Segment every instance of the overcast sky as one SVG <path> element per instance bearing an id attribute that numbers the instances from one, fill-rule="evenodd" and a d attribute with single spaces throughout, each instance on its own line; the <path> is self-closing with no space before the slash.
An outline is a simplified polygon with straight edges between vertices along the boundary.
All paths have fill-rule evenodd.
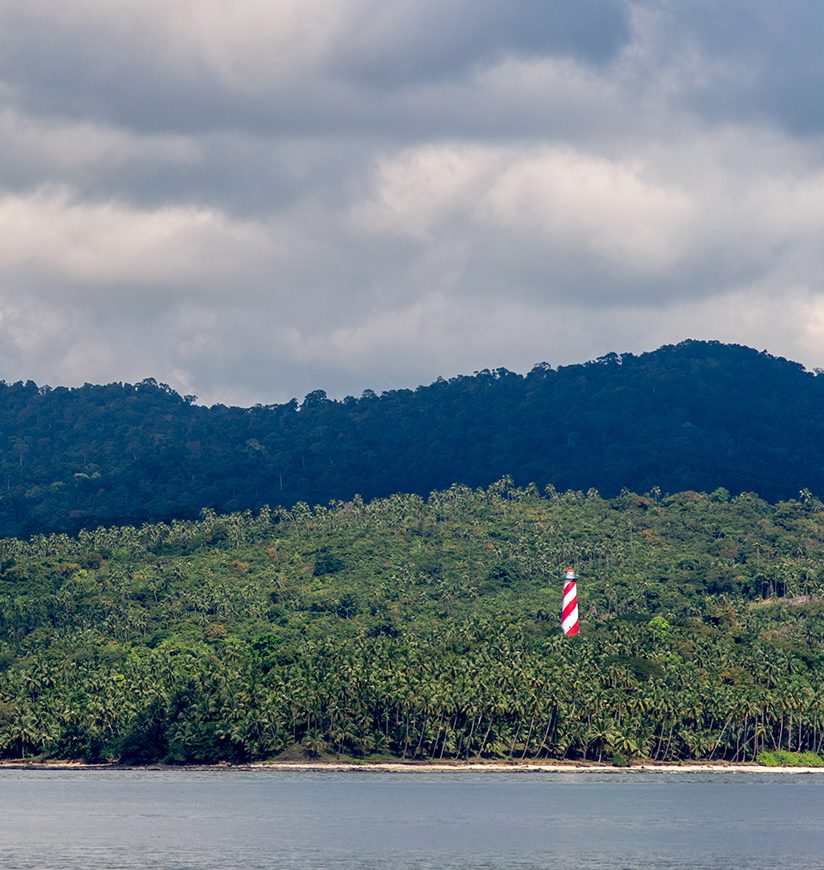
<path id="1" fill-rule="evenodd" d="M 501 366 L 523 372 L 540 360 L 556 365 L 697 337 L 745 343 L 819 368 L 824 362 L 824 5 L 819 0 L 129 0 L 0 0 L 0 377 L 67 385 L 154 377 L 205 402 L 269 403 L 323 388 L 332 396 L 431 382 L 436 377 Z"/>

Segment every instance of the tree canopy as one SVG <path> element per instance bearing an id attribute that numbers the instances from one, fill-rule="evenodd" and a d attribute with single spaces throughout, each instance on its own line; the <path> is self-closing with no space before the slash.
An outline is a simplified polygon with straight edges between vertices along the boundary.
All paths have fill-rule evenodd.
<path id="1" fill-rule="evenodd" d="M 324 503 L 332 499 L 373 498 L 403 491 L 422 495 L 455 482 L 482 487 L 507 474 L 519 485 L 551 483 L 560 489 L 595 487 L 610 497 L 629 489 L 756 491 L 769 500 L 792 498 L 804 487 L 821 496 L 824 486 L 824 379 L 789 361 L 740 346 L 691 341 L 637 356 L 612 354 L 585 364 L 554 369 L 542 363 L 524 376 L 500 368 L 438 381 L 428 386 L 331 401 L 321 389 L 283 405 L 205 408 L 150 379 L 139 383 L 52 389 L 30 382 L 0 385 L 0 534 L 22 536 L 51 531 L 74 531 L 99 525 L 193 518 L 206 506 L 225 513 L 269 504 Z"/>
<path id="2" fill-rule="evenodd" d="M 811 494 L 772 505 L 753 494 L 625 492 L 609 500 L 591 491 L 521 488 L 503 478 L 483 490 L 456 485 L 423 498 L 413 493 L 366 502 L 360 497 L 311 509 L 306 505 L 221 515 L 207 509 L 198 520 L 0 540 L 0 756 L 177 762 L 264 759 L 280 755 L 420 758 L 751 759 L 767 753 L 822 752 L 824 733 L 824 504 Z M 559 617 L 563 572 L 568 563 L 578 570 L 582 634 L 573 639 L 561 636 Z"/>

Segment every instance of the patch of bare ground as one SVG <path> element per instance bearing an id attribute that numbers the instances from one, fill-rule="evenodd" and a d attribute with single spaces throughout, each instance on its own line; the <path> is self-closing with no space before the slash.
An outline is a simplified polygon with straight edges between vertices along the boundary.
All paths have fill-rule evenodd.
<path id="1" fill-rule="evenodd" d="M 808 595 L 797 595 L 799 596 L 781 597 L 774 597 L 752 602 L 749 606 L 756 608 L 781 605 L 790 606 L 797 606 L 821 603 L 824 599 L 820 596 Z"/>

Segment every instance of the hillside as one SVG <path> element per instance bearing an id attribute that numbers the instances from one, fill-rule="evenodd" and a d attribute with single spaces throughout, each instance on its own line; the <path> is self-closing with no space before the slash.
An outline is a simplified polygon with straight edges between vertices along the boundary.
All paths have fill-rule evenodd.
<path id="1" fill-rule="evenodd" d="M 524 376 L 498 369 L 436 382 L 429 386 L 331 401 L 319 390 L 298 403 L 252 408 L 202 407 L 155 382 L 49 389 L 30 382 L 0 386 L 0 535 L 24 535 L 114 524 L 196 517 L 203 506 L 228 512 L 267 504 L 323 503 L 360 494 L 368 499 L 404 490 L 422 495 L 455 482 L 480 487 L 508 474 L 520 485 L 551 483 L 559 489 L 596 487 L 605 496 L 617 495 L 624 486 L 637 492 L 728 489 L 733 493 L 753 491 L 770 500 L 795 497 L 803 489 L 824 494 L 824 380 L 794 363 L 743 347 L 703 342 L 688 342 L 640 355 L 611 355 L 589 363 L 554 369 L 540 365 Z"/>
<path id="2" fill-rule="evenodd" d="M 592 492 L 541 493 L 501 481 L 482 491 L 456 486 L 423 499 L 410 495 L 310 510 L 304 506 L 222 517 L 208 511 L 198 521 L 0 542 L 0 756 L 191 762 L 327 755 L 415 758 L 555 758 L 752 759 L 764 750 L 821 751 L 824 738 L 824 505 L 814 497 L 772 505 L 755 497 L 686 492 L 658 499 L 626 493 L 609 501 Z M 563 638 L 558 623 L 563 568 L 577 566 L 582 619 L 579 638 Z"/>

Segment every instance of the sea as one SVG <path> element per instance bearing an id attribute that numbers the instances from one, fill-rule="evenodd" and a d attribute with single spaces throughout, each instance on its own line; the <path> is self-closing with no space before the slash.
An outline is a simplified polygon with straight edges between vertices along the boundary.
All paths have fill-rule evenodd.
<path id="1" fill-rule="evenodd" d="M 369 771 L 197 770 L 183 769 L 28 770 L 0 768 L 0 868 L 74 870 L 167 868 L 219 870 L 234 868 L 563 868 L 824 868 L 824 774 L 782 773 L 503 772 L 443 771 L 429 773 Z"/>

